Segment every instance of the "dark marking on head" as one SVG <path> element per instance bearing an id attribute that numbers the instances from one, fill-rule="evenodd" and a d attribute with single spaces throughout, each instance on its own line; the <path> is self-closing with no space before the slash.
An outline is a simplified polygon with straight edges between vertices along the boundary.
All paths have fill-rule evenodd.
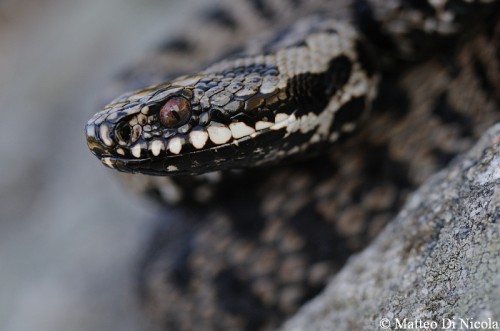
<path id="1" fill-rule="evenodd" d="M 270 20 L 274 18 L 276 13 L 274 11 L 269 5 L 269 2 L 264 0 L 248 0 L 249 2 L 253 7 L 259 15 L 268 20 Z"/>
<path id="2" fill-rule="evenodd" d="M 352 64 L 350 59 L 346 55 L 342 55 L 335 58 L 330 61 L 328 69 L 325 75 L 325 92 L 328 96 L 332 96 L 346 84 L 350 77 L 352 72 Z"/>
<path id="3" fill-rule="evenodd" d="M 330 61 L 328 70 L 322 74 L 301 74 L 294 77 L 287 82 L 287 94 L 297 101 L 296 107 L 297 109 L 296 115 L 299 116 L 311 112 L 318 114 L 326 107 L 331 97 L 345 85 L 351 76 L 352 70 L 352 63 L 346 56 L 342 55 Z M 311 94 L 310 91 L 323 91 L 315 95 Z"/>
<path id="4" fill-rule="evenodd" d="M 365 97 L 355 97 L 350 100 L 339 108 L 335 113 L 334 122 L 332 126 L 332 132 L 337 131 L 342 128 L 343 125 L 349 123 L 356 123 L 364 112 L 367 106 Z"/>
<path id="5" fill-rule="evenodd" d="M 208 9 L 202 13 L 202 18 L 207 22 L 216 24 L 222 27 L 234 30 L 238 27 L 238 20 L 234 17 L 232 13 L 225 8 L 219 5 L 214 6 Z"/>
<path id="6" fill-rule="evenodd" d="M 443 123 L 454 123 L 458 124 L 461 130 L 462 136 L 471 136 L 473 133 L 472 123 L 472 119 L 468 116 L 457 111 L 448 101 L 448 96 L 446 90 L 437 97 L 437 98 L 432 110 L 433 114 L 437 116 Z"/>
<path id="7" fill-rule="evenodd" d="M 158 46 L 157 50 L 162 53 L 165 52 L 189 53 L 190 53 L 196 48 L 194 44 L 189 40 L 185 38 L 179 37 L 175 37 L 177 38 L 170 39 L 163 43 Z"/>
<path id="8" fill-rule="evenodd" d="M 331 96 L 323 92 L 316 95 L 311 94 L 309 91 L 324 91 L 328 88 L 325 86 L 326 80 L 324 73 L 321 78 L 316 74 L 300 74 L 288 80 L 286 92 L 294 102 L 296 110 L 297 108 L 296 116 L 300 116 L 309 112 L 313 112 L 319 114 L 326 106 Z M 290 103 L 292 108 L 294 106 Z"/>

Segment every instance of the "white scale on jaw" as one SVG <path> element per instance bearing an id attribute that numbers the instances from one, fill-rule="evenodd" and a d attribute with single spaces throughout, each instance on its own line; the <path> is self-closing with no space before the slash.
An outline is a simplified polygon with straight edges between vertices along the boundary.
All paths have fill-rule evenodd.
<path id="1" fill-rule="evenodd" d="M 207 129 L 210 140 L 215 144 L 219 145 L 228 142 L 231 138 L 231 132 L 227 127 L 220 123 L 216 122 L 212 122 L 211 124 Z"/>
<path id="2" fill-rule="evenodd" d="M 168 143 L 168 149 L 174 154 L 178 154 L 181 152 L 182 148 L 183 140 L 182 142 L 181 138 L 175 137 L 171 139 L 170 139 Z"/>
<path id="3" fill-rule="evenodd" d="M 150 145 L 150 149 L 152 153 L 154 156 L 158 156 L 160 153 L 163 148 L 164 150 L 164 145 L 162 141 L 157 139 L 155 140 L 153 140 Z"/>
<path id="4" fill-rule="evenodd" d="M 191 143 L 196 149 L 200 149 L 204 147 L 208 139 L 208 133 L 204 131 L 200 130 L 194 130 L 189 134 L 189 138 Z"/>
<path id="5" fill-rule="evenodd" d="M 270 127 L 274 124 L 272 122 L 264 121 L 257 121 L 255 127 L 257 131 L 259 131 Z"/>
<path id="6" fill-rule="evenodd" d="M 141 145 L 139 144 L 134 145 L 131 149 L 131 152 L 134 157 L 139 158 L 141 157 Z"/>
<path id="7" fill-rule="evenodd" d="M 236 139 L 251 135 L 251 134 L 255 133 L 255 129 L 246 125 L 245 123 L 241 122 L 230 123 L 229 125 L 233 138 Z"/>

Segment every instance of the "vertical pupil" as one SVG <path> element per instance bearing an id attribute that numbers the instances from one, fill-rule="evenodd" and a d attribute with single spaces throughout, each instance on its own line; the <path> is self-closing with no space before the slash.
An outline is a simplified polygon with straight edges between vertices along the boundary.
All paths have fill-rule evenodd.
<path id="1" fill-rule="evenodd" d="M 180 122 L 181 120 L 181 118 L 179 114 L 179 111 L 171 111 L 170 114 L 171 116 L 175 117 L 176 120 Z"/>

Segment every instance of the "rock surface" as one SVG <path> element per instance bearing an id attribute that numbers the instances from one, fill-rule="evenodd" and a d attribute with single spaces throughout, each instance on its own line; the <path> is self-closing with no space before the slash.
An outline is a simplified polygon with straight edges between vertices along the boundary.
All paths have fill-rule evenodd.
<path id="1" fill-rule="evenodd" d="M 488 131 L 471 151 L 456 160 L 446 169 L 435 175 L 410 197 L 406 205 L 396 218 L 367 249 L 350 260 L 341 272 L 334 277 L 325 291 L 302 309 L 298 314 L 284 325 L 282 330 L 367 330 L 402 329 L 426 329 L 424 323 L 437 322 L 437 330 L 454 325 L 455 329 L 462 329 L 499 328 L 500 316 L 500 123 Z"/>

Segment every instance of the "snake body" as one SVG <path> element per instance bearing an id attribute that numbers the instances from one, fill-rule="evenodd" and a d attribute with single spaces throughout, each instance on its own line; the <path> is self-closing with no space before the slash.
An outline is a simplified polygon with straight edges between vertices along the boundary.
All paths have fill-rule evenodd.
<path id="1" fill-rule="evenodd" d="M 271 329 L 317 293 L 353 252 L 362 248 L 396 212 L 407 192 L 468 146 L 488 124 L 499 121 L 500 87 L 498 3 L 494 1 L 339 1 L 332 4 L 326 1 L 256 1 L 232 2 L 207 13 L 205 19 L 230 30 L 235 39 L 245 34 L 235 27 L 246 24 L 239 8 L 253 8 L 262 26 L 281 19 L 277 32 L 268 33 L 199 71 L 186 64 L 189 73 L 162 82 L 172 70 L 164 61 L 175 53 L 180 61 L 191 51 L 189 42 L 170 42 L 161 54 L 129 73 L 127 85 L 136 87 L 146 81 L 159 84 L 120 96 L 88 122 L 86 129 L 89 148 L 107 166 L 126 172 L 161 176 L 122 175 L 133 188 L 153 195 L 170 204 L 140 268 L 141 298 L 163 330 Z M 320 11 L 324 14 L 292 22 L 302 15 Z M 320 153 L 318 157 L 299 162 L 289 161 Z M 277 13 L 279 8 L 290 8 L 293 2 L 297 9 Z M 226 171 L 233 168 L 249 168 L 242 172 Z M 362 125 L 345 139 L 341 136 Z"/>

